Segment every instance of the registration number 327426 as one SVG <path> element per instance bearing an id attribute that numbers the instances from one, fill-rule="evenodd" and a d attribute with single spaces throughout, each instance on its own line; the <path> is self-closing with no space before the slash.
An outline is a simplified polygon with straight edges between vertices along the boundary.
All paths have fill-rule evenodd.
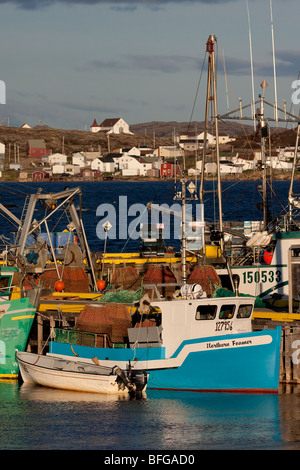
<path id="1" fill-rule="evenodd" d="M 277 270 L 276 271 L 270 270 L 264 270 L 260 271 L 251 271 L 243 272 L 243 280 L 244 284 L 247 283 L 249 284 L 254 282 L 256 283 L 263 282 L 261 283 L 271 282 L 269 283 L 276 282 L 280 282 L 281 280 L 281 271 Z"/>

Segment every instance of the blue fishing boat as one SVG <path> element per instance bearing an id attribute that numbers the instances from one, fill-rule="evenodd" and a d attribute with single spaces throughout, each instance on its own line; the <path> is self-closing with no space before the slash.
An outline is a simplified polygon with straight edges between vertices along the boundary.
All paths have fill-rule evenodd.
<path id="1" fill-rule="evenodd" d="M 279 384 L 279 364 L 281 337 L 281 327 L 269 330 L 252 331 L 251 321 L 255 299 L 251 297 L 224 297 L 210 298 L 198 295 L 202 287 L 194 285 L 189 288 L 190 294 L 183 293 L 188 289 L 182 290 L 182 295 L 175 299 L 151 300 L 147 294 L 136 304 L 101 303 L 86 307 L 79 318 L 75 329 L 57 329 L 49 345 L 49 354 L 75 360 L 85 360 L 89 362 L 96 358 L 100 364 L 110 367 L 116 365 L 123 369 L 144 370 L 148 373 L 148 389 L 206 392 L 252 392 L 277 393 Z"/>

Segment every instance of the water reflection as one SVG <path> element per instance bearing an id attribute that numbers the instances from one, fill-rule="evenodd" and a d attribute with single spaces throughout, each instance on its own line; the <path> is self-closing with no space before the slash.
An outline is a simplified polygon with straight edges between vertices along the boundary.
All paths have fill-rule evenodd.
<path id="1" fill-rule="evenodd" d="M 279 408 L 280 412 L 280 419 L 281 439 L 285 442 L 291 444 L 291 448 L 296 449 L 300 449 L 300 384 L 287 384 L 285 385 L 281 385 L 279 392 L 280 393 L 279 398 L 280 404 Z"/>
<path id="2" fill-rule="evenodd" d="M 19 390 L 20 396 L 22 398 L 31 401 L 58 402 L 92 402 L 101 403 L 108 402 L 123 401 L 130 400 L 129 394 L 112 395 L 106 394 L 89 393 L 63 390 L 55 389 L 44 387 L 28 384 L 22 384 Z"/>
<path id="3" fill-rule="evenodd" d="M 278 395 L 261 394 L 183 393 L 148 390 L 140 400 L 130 400 L 128 395 L 116 396 L 64 391 L 16 383 L 0 383 L 0 421 L 2 425 L 2 431 L 0 435 L 0 449 L 50 449 L 153 450 L 249 449 L 300 449 L 300 386 L 282 386 Z"/>

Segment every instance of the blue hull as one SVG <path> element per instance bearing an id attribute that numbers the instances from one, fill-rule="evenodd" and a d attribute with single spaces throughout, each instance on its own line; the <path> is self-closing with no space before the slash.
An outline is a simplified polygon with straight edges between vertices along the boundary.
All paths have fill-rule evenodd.
<path id="1" fill-rule="evenodd" d="M 78 355 L 82 357 L 92 359 L 95 355 L 99 360 L 122 361 L 133 361 L 135 357 L 140 361 L 147 361 L 146 369 L 149 374 L 147 389 L 208 392 L 231 392 L 256 393 L 261 392 L 277 393 L 279 384 L 279 375 L 281 327 L 275 329 L 241 334 L 218 336 L 184 341 L 170 359 L 165 359 L 164 348 L 113 349 L 89 347 L 55 342 L 50 342 L 50 353 L 71 356 Z"/>

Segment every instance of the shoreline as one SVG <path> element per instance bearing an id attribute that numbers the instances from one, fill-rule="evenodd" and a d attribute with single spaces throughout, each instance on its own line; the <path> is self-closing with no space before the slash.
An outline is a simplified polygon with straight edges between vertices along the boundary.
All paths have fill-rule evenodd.
<path id="1" fill-rule="evenodd" d="M 175 181 L 174 177 L 163 178 L 145 177 L 127 177 L 117 176 L 113 177 L 82 178 L 51 178 L 42 180 L 24 179 L 18 179 L 20 178 L 13 179 L 1 178 L 1 182 L 7 182 L 14 183 L 12 182 L 25 183 L 52 183 L 63 182 L 67 183 L 78 182 L 130 182 L 158 182 Z M 236 175 L 227 175 L 221 176 L 221 182 L 225 182 L 230 181 L 234 182 L 245 181 L 262 181 L 262 176 L 260 172 L 256 172 L 250 175 L 241 175 L 237 177 Z M 289 174 L 281 174 L 273 175 L 272 181 L 291 181 L 291 175 Z M 216 176 L 205 178 L 205 182 L 216 181 Z M 294 176 L 294 180 L 300 180 L 300 174 Z M 191 175 L 187 180 L 196 180 Z M 181 177 L 180 176 L 175 180 L 180 181 Z M 200 176 L 197 176 L 197 180 L 199 180 Z"/>

